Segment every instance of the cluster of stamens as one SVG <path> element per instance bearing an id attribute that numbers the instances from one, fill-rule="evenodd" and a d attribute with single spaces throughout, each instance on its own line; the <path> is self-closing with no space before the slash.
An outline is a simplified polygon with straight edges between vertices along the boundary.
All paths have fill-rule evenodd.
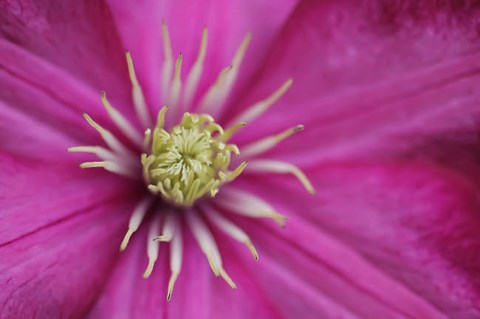
<path id="1" fill-rule="evenodd" d="M 155 194 L 159 194 L 168 202 L 181 207 L 190 207 L 198 199 L 208 193 L 211 197 L 215 196 L 222 184 L 234 180 L 243 170 L 248 162 L 243 162 L 234 171 L 228 171 L 231 157 L 231 153 L 240 154 L 238 147 L 233 144 L 226 144 L 232 131 L 224 132 L 223 128 L 215 122 L 211 116 L 203 114 L 195 114 L 185 113 L 180 124 L 172 128 L 169 134 L 164 128 L 166 106 L 159 113 L 157 124 L 152 134 L 150 155 L 143 153 L 141 157 L 144 177 L 150 191 Z"/>
<path id="2" fill-rule="evenodd" d="M 150 276 L 158 256 L 160 242 L 170 243 L 170 265 L 171 275 L 168 285 L 167 300 L 170 300 L 175 282 L 181 270 L 183 250 L 182 236 L 183 228 L 180 219 L 184 220 L 205 255 L 215 276 L 223 278 L 233 289 L 237 287 L 223 267 L 221 255 L 210 227 L 215 227 L 234 239 L 246 245 L 257 261 L 258 254 L 249 236 L 228 218 L 229 213 L 252 218 L 271 218 L 283 227 L 286 217 L 276 212 L 272 206 L 253 194 L 228 186 L 220 187 L 236 178 L 241 174 L 284 173 L 293 174 L 310 193 L 314 193 L 313 187 L 300 169 L 286 162 L 257 158 L 262 154 L 275 147 L 278 143 L 303 129 L 302 124 L 273 135 L 242 146 L 242 154 L 236 145 L 228 142 L 234 133 L 248 122 L 260 116 L 283 95 L 292 84 L 292 80 L 288 80 L 274 93 L 253 105 L 234 119 L 231 126 L 225 130 L 211 117 L 219 114 L 228 97 L 251 38 L 248 34 L 242 42 L 230 65 L 221 71 L 215 81 L 196 105 L 201 114 L 183 113 L 184 109 L 191 109 L 203 69 L 208 39 L 208 29 L 204 29 L 198 55 L 184 84 L 181 78 L 182 55 L 173 63 L 169 34 L 166 25 L 162 23 L 164 54 L 161 91 L 164 104 L 169 106 L 170 119 L 177 119 L 183 114 L 179 124 L 175 126 L 168 122 L 166 105 L 158 112 L 157 121 L 153 124 L 141 87 L 137 79 L 130 53 L 126 53 L 128 69 L 132 86 L 132 98 L 138 120 L 145 130 L 142 135 L 108 100 L 104 91 L 101 100 L 112 121 L 140 152 L 134 152 L 108 130 L 97 123 L 89 115 L 84 114 L 85 119 L 102 137 L 107 147 L 97 146 L 84 146 L 72 147 L 68 151 L 92 153 L 102 160 L 82 163 L 79 167 L 86 168 L 100 167 L 117 174 L 143 181 L 148 191 L 136 206 L 130 219 L 127 231 L 119 249 L 125 250 L 131 237 L 139 228 L 148 212 L 153 214 L 149 229 L 147 250 L 148 264 L 144 274 L 145 279 Z M 233 170 L 229 169 L 232 153 L 238 157 L 240 164 Z M 198 200 L 215 196 L 214 200 Z"/>

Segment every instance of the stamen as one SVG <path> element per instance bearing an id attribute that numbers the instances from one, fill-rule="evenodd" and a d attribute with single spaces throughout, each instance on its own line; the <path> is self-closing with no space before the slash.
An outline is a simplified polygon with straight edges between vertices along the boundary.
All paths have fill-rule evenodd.
<path id="1" fill-rule="evenodd" d="M 246 245 L 251 252 L 255 260 L 259 260 L 258 254 L 251 240 L 247 234 L 240 228 L 221 215 L 220 213 L 211 206 L 207 204 L 203 204 L 204 212 L 210 221 L 217 227 L 225 233 L 236 240 Z"/>
<path id="2" fill-rule="evenodd" d="M 231 72 L 226 73 L 223 85 L 219 86 L 215 92 L 212 92 L 211 96 L 205 96 L 205 101 L 199 105 L 201 105 L 200 110 L 214 116 L 218 115 L 219 111 L 224 104 L 230 93 L 237 76 L 241 64 L 244 58 L 246 51 L 251 40 L 251 33 L 248 33 L 244 38 L 240 46 L 237 50 L 232 61 L 231 68 Z"/>
<path id="3" fill-rule="evenodd" d="M 160 222 L 160 215 L 156 214 L 155 218 L 151 221 L 149 231 L 147 238 L 147 247 L 148 265 L 143 275 L 144 278 L 148 278 L 151 274 L 156 261 L 158 259 L 159 247 L 159 243 L 154 240 L 159 234 Z"/>
<path id="4" fill-rule="evenodd" d="M 294 175 L 302 184 L 309 193 L 314 194 L 316 193 L 312 185 L 306 176 L 299 168 L 294 165 L 282 161 L 270 160 L 255 160 L 250 163 L 248 171 L 253 172 L 262 172 L 285 173 L 289 173 Z"/>
<path id="5" fill-rule="evenodd" d="M 136 158 L 136 156 L 116 138 L 111 132 L 107 130 L 102 127 L 91 118 L 88 114 L 84 113 L 83 115 L 84 117 L 90 125 L 98 131 L 104 140 L 107 145 L 115 152 L 128 156 L 132 158 Z"/>
<path id="6" fill-rule="evenodd" d="M 226 173 L 220 172 L 218 173 L 221 178 L 226 181 L 228 182 L 232 181 L 238 177 L 244 170 L 249 162 L 245 162 L 247 161 L 243 162 L 233 171 Z"/>
<path id="7" fill-rule="evenodd" d="M 143 143 L 143 148 L 141 149 L 145 151 L 149 148 L 151 144 L 151 138 L 152 132 L 150 128 L 146 130 L 145 131 Z"/>
<path id="8" fill-rule="evenodd" d="M 217 197 L 215 203 L 219 205 L 227 210 L 240 215 L 255 218 L 263 218 L 261 217 L 271 218 L 282 227 L 285 227 L 285 222 L 288 218 L 278 213 L 267 203 L 261 199 L 249 193 L 245 192 L 229 187 L 222 190 L 221 196 Z"/>
<path id="9" fill-rule="evenodd" d="M 177 221 L 170 247 L 170 262 L 171 276 L 169 280 L 168 285 L 167 302 L 171 299 L 175 282 L 181 270 L 182 262 L 183 247 L 181 227 L 180 228 Z"/>
<path id="10" fill-rule="evenodd" d="M 143 126 L 143 128 L 147 128 L 151 126 L 151 120 L 148 108 L 146 104 L 144 95 L 141 87 L 137 79 L 132 59 L 130 53 L 126 50 L 126 57 L 129 75 L 131 81 L 132 87 L 132 98 L 135 110 L 138 118 Z"/>
<path id="11" fill-rule="evenodd" d="M 164 54 L 164 59 L 162 71 L 162 76 L 161 91 L 162 97 L 167 97 L 170 89 L 170 81 L 172 76 L 173 68 L 172 48 L 169 34 L 168 29 L 164 21 L 162 21 L 161 26 Z"/>
<path id="12" fill-rule="evenodd" d="M 201 75 L 202 75 L 206 53 L 208 40 L 208 30 L 206 27 L 203 29 L 201 42 L 198 55 L 196 60 L 190 71 L 190 72 L 187 78 L 185 91 L 184 96 L 184 105 L 190 105 L 193 99 L 197 89 Z"/>
<path id="13" fill-rule="evenodd" d="M 246 124 L 245 122 L 241 122 L 234 125 L 228 129 L 224 131 L 224 132 L 221 136 L 221 140 L 224 142 L 228 141 L 235 132 L 239 129 L 245 126 Z"/>
<path id="14" fill-rule="evenodd" d="M 140 201 L 136 206 L 131 217 L 130 218 L 129 223 L 128 230 L 121 244 L 120 249 L 121 251 L 125 250 L 131 237 L 133 233 L 137 231 L 145 216 L 149 208 L 153 202 L 153 196 L 147 196 Z"/>
<path id="15" fill-rule="evenodd" d="M 176 215 L 175 217 L 176 212 L 169 210 L 166 214 L 165 219 L 162 230 L 162 235 L 160 235 L 154 238 L 155 241 L 164 242 L 169 242 L 172 240 L 176 227 L 177 220 L 176 219 Z"/>
<path id="16" fill-rule="evenodd" d="M 241 173 L 246 166 L 246 162 L 242 163 L 233 171 L 228 170 L 232 153 L 239 155 L 239 148 L 233 144 L 226 144 L 222 141 L 221 137 L 224 132 L 221 126 L 214 122 L 210 115 L 185 113 L 179 125 L 175 126 L 168 132 L 162 128 L 164 121 L 166 106 L 160 112 L 156 127 L 153 132 L 151 151 L 141 155 L 144 177 L 149 189 L 152 193 L 161 195 L 166 201 L 180 207 L 191 207 L 195 201 L 209 193 L 214 196 L 222 184 L 233 180 Z"/>
<path id="17" fill-rule="evenodd" d="M 181 53 L 180 53 L 177 59 L 175 66 L 175 71 L 173 80 L 171 85 L 170 94 L 170 98 L 167 103 L 175 108 L 177 112 L 180 112 L 178 103 L 182 85 L 181 80 L 181 74 L 182 64 L 183 58 Z"/>
<path id="18" fill-rule="evenodd" d="M 271 136 L 265 138 L 242 147 L 241 157 L 246 158 L 250 158 L 265 152 L 271 149 L 285 139 L 289 137 L 298 132 L 302 131 L 304 128 L 303 124 L 298 126 L 288 129 L 278 134 Z"/>
<path id="19" fill-rule="evenodd" d="M 246 111 L 235 118 L 232 122 L 248 122 L 257 118 L 261 115 L 268 110 L 268 108 L 276 102 L 289 88 L 292 85 L 293 81 L 292 79 L 289 79 L 278 89 L 275 92 L 265 99 L 252 105 L 253 106 L 248 107 Z"/>
<path id="20" fill-rule="evenodd" d="M 101 99 L 103 104 L 109 115 L 112 120 L 117 126 L 125 135 L 127 137 L 135 144 L 140 147 L 142 146 L 142 137 L 139 133 L 123 115 L 110 104 L 106 96 L 105 90 L 101 94 Z"/>
<path id="21" fill-rule="evenodd" d="M 220 254 L 217 246 L 212 234 L 208 228 L 204 223 L 199 216 L 199 212 L 189 210 L 186 215 L 186 220 L 195 238 L 201 249 L 207 257 L 210 266 L 212 270 L 216 276 L 220 276 L 234 289 L 237 287 L 222 267 L 222 262 Z"/>
<path id="22" fill-rule="evenodd" d="M 105 148 L 98 146 L 79 146 L 77 147 L 72 147 L 67 149 L 68 152 L 77 152 L 92 153 L 96 155 L 98 157 L 103 160 L 110 160 L 115 161 L 119 160 L 119 157 Z"/>
<path id="23" fill-rule="evenodd" d="M 136 179 L 138 179 L 138 175 L 135 170 L 132 170 L 131 168 L 124 166 L 112 161 L 98 161 L 94 162 L 85 162 L 79 165 L 82 169 L 89 168 L 103 168 L 108 171 L 131 178 Z"/>
<path id="24" fill-rule="evenodd" d="M 157 118 L 157 122 L 156 127 L 159 128 L 163 128 L 165 124 L 165 115 L 168 108 L 167 106 L 163 106 L 161 110 L 159 112 Z"/>
<path id="25" fill-rule="evenodd" d="M 219 74 L 216 79 L 214 83 L 207 91 L 203 97 L 199 104 L 199 112 L 213 114 L 213 109 L 216 105 L 219 96 L 223 88 L 226 84 L 227 74 L 232 71 L 233 67 L 232 65 L 223 69 Z"/>

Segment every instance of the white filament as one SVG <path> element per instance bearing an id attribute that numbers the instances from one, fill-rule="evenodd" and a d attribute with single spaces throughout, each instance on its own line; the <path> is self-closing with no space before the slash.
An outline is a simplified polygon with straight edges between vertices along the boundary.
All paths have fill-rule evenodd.
<path id="1" fill-rule="evenodd" d="M 309 193 L 314 194 L 316 193 L 312 185 L 306 176 L 299 168 L 292 164 L 286 162 L 274 160 L 256 160 L 249 162 L 248 171 L 252 172 L 273 173 L 289 173 L 294 175 L 302 184 Z"/>
<path id="2" fill-rule="evenodd" d="M 143 126 L 144 129 L 151 126 L 151 120 L 148 108 L 146 104 L 144 95 L 141 87 L 137 79 L 132 59 L 130 54 L 127 50 L 126 55 L 127 63 L 129 75 L 131 81 L 132 87 L 132 98 L 135 110 L 138 118 Z"/>
<path id="3" fill-rule="evenodd" d="M 146 269 L 143 275 L 144 278 L 148 278 L 151 274 L 153 270 L 156 260 L 157 262 L 159 251 L 159 243 L 154 240 L 158 235 L 160 230 L 160 215 L 156 214 L 152 221 L 151 221 L 147 238 L 147 248 L 148 264 Z"/>
<path id="4" fill-rule="evenodd" d="M 204 204 L 203 206 L 204 210 L 203 210 L 207 217 L 212 223 L 226 234 L 238 241 L 244 244 L 248 247 L 256 261 L 258 258 L 258 254 L 249 237 L 244 231 L 226 218 L 224 217 L 216 210 L 210 205 Z"/>
<path id="5" fill-rule="evenodd" d="M 147 196 L 140 201 L 138 203 L 134 209 L 133 213 L 130 218 L 129 223 L 128 230 L 122 242 L 120 249 L 121 251 L 125 250 L 131 237 L 133 233 L 137 231 L 142 222 L 144 218 L 146 213 L 153 202 L 153 198 L 151 196 Z"/>
<path id="6" fill-rule="evenodd" d="M 284 222 L 288 219 L 284 216 L 278 213 L 266 202 L 254 195 L 231 187 L 225 187 L 222 191 L 220 196 L 217 197 L 215 203 L 228 210 L 234 213 L 244 216 L 256 218 L 263 218 L 261 217 L 271 218 L 281 226 L 284 226 Z"/>

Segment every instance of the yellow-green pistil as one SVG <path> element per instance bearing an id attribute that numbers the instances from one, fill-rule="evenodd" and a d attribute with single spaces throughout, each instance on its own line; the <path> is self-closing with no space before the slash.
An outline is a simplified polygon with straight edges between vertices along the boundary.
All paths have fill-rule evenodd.
<path id="1" fill-rule="evenodd" d="M 233 171 L 228 170 L 231 158 L 231 153 L 240 154 L 237 145 L 227 143 L 232 133 L 244 124 L 239 124 L 225 131 L 209 115 L 185 113 L 180 123 L 169 131 L 164 129 L 164 119 L 167 108 L 165 106 L 159 113 L 157 124 L 151 135 L 147 130 L 147 143 L 151 144 L 150 154 L 142 154 L 143 175 L 150 191 L 156 194 L 160 194 L 164 199 L 174 205 L 182 207 L 189 207 L 198 199 L 208 194 L 213 198 L 222 184 L 233 180 L 243 171 L 247 163 L 243 162 Z"/>

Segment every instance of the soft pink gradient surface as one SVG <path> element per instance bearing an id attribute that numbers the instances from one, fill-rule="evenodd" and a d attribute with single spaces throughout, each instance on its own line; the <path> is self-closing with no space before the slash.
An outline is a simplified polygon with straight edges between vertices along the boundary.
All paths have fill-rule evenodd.
<path id="1" fill-rule="evenodd" d="M 474 319 L 480 317 L 480 129 L 480 7 L 472 1 L 273 1 L 32 1 L 0 2 L 0 279 L 0 318 L 271 318 L 447 318 Z M 140 278 L 146 264 L 145 229 L 136 235 L 127 251 L 119 256 L 118 247 L 141 188 L 104 171 L 83 171 L 78 168 L 78 158 L 67 154 L 66 148 L 81 144 L 98 144 L 98 138 L 80 116 L 84 111 L 95 116 L 99 123 L 115 132 L 101 105 L 98 92 L 106 90 L 112 103 L 128 117 L 134 118 L 123 51 L 129 49 L 153 114 L 160 109 L 160 76 L 162 57 L 160 22 L 163 18 L 170 28 L 174 55 L 182 51 L 186 71 L 196 57 L 202 26 L 208 26 L 211 37 L 199 95 L 207 89 L 221 68 L 227 65 L 244 35 L 252 31 L 253 38 L 237 83 L 220 120 L 228 121 L 251 103 L 268 95 L 287 78 L 294 77 L 294 87 L 272 108 L 237 137 L 238 145 L 300 123 L 307 129 L 271 151 L 268 156 L 298 164 L 310 178 L 319 195 L 312 197 L 290 176 L 244 174 L 234 186 L 259 194 L 290 219 L 285 230 L 266 222 L 239 218 L 234 221 L 248 231 L 260 252 L 260 259 L 256 264 L 242 246 L 217 233 L 226 268 L 239 287 L 235 292 L 214 277 L 191 235 L 186 232 L 184 265 L 171 302 L 165 302 L 168 250 L 163 248 L 151 279 Z"/>

